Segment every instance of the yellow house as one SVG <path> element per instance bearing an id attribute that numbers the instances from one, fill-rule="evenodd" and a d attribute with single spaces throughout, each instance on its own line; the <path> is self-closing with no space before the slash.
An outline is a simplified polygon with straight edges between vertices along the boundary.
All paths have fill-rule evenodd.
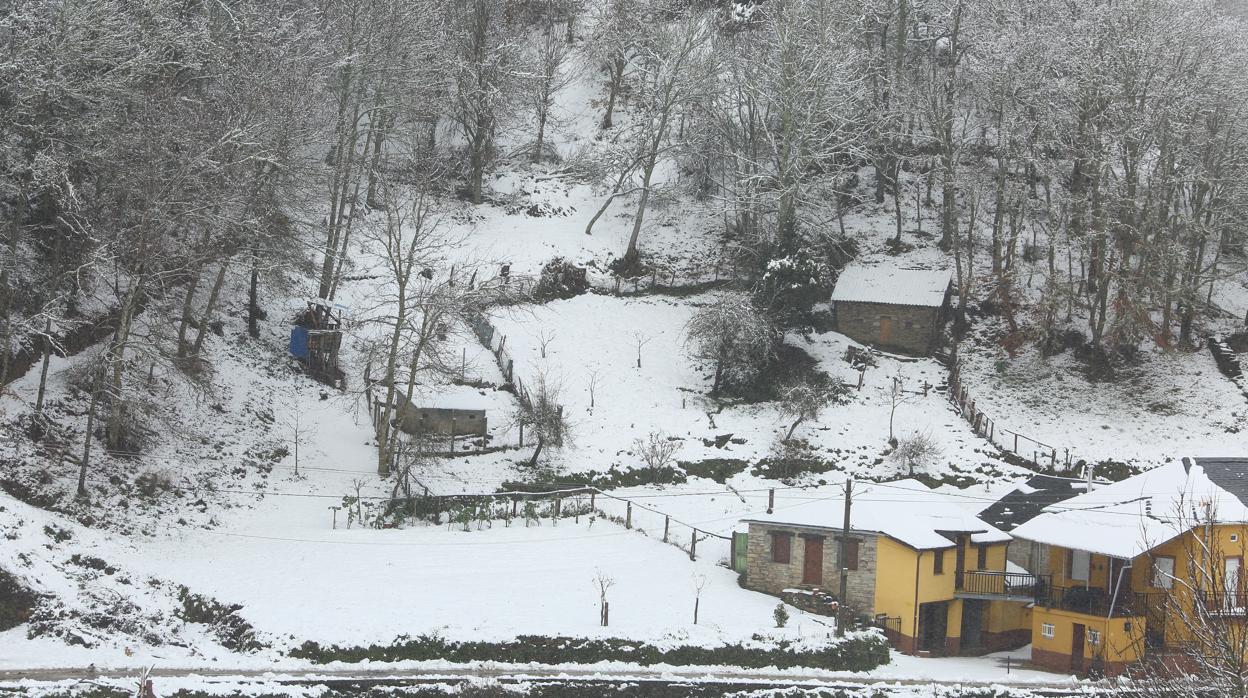
<path id="1" fill-rule="evenodd" d="M 1242 498 L 1248 498 L 1248 458 L 1197 458 L 1169 464 L 1117 483 L 1098 488 L 1054 506 L 1012 531 L 1017 538 L 1047 546 L 1049 585 L 1038 597 L 1032 616 L 1032 663 L 1054 671 L 1120 673 L 1144 658 L 1157 658 L 1182 666 L 1202 651 L 1200 644 L 1219 623 L 1242 623 L 1248 616 L 1241 573 L 1248 536 L 1248 510 Z"/>
<path id="2" fill-rule="evenodd" d="M 1012 568 L 1006 559 L 1010 536 L 977 518 L 966 506 L 967 502 L 951 493 L 931 489 L 914 479 L 888 483 L 866 483 L 855 486 L 845 564 L 840 561 L 845 506 L 840 498 L 799 502 L 744 520 L 749 526 L 745 587 L 790 598 L 813 589 L 837 596 L 842 566 L 847 570 L 847 597 L 838 601 L 849 604 L 857 615 L 874 618 L 901 652 L 941 655 L 973 654 L 1026 645 L 1031 625 L 1027 604 L 1033 602 L 1040 578 Z"/>

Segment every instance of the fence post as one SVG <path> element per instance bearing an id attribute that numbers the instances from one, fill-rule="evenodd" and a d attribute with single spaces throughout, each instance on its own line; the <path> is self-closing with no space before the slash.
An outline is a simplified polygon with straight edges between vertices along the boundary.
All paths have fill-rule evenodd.
<path id="1" fill-rule="evenodd" d="M 665 515 L 665 520 L 663 538 L 663 542 L 666 543 L 669 541 L 670 516 Z"/>
<path id="2" fill-rule="evenodd" d="M 690 557 L 691 560 L 696 560 L 697 529 L 695 528 L 692 532 L 691 536 Z"/>
<path id="3" fill-rule="evenodd" d="M 561 512 L 561 497 L 557 496 L 554 501 L 554 513 L 552 518 L 556 519 L 560 518 Z"/>
<path id="4" fill-rule="evenodd" d="M 1014 444 L 1013 450 L 1017 455 L 1018 451 L 1018 435 L 1016 431 L 1013 436 L 1014 436 L 1014 440 L 1013 438 Z"/>
<path id="5" fill-rule="evenodd" d="M 591 511 L 596 510 L 596 492 L 591 492 L 590 495 L 591 496 L 590 501 L 590 505 Z"/>
<path id="6" fill-rule="evenodd" d="M 1054 446 L 1051 453 L 1051 467 L 1056 468 L 1056 449 Z"/>
<path id="7" fill-rule="evenodd" d="M 455 418 L 452 416 L 450 424 L 450 432 L 449 447 L 448 451 L 452 454 L 454 454 L 455 450 L 456 426 L 455 423 Z"/>
<path id="8" fill-rule="evenodd" d="M 515 518 L 518 514 L 518 498 L 512 497 L 512 517 Z"/>
<path id="9" fill-rule="evenodd" d="M 631 529 L 632 511 L 632 502 L 628 500 L 626 507 L 626 519 L 625 523 L 626 529 Z"/>

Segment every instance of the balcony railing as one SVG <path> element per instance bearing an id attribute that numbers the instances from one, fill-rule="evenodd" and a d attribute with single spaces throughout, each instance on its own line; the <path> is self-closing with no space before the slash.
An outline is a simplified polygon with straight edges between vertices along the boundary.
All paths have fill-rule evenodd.
<path id="1" fill-rule="evenodd" d="M 1050 576 L 1022 573 L 987 571 L 964 571 L 961 575 L 957 591 L 964 594 L 971 595 L 1023 598 L 1035 598 L 1049 586 Z"/>
<path id="2" fill-rule="evenodd" d="M 1037 604 L 1047 608 L 1053 608 L 1102 617 L 1122 618 L 1147 616 L 1150 608 L 1161 603 L 1158 594 L 1143 594 L 1123 590 L 1118 593 L 1116 599 L 1112 593 L 1100 588 L 1068 587 L 1058 587 L 1050 586 L 1041 594 L 1037 596 Z"/>
<path id="3" fill-rule="evenodd" d="M 1248 594 L 1237 592 L 1203 592 L 1200 597 L 1206 611 L 1212 615 L 1231 616 L 1248 616 Z"/>

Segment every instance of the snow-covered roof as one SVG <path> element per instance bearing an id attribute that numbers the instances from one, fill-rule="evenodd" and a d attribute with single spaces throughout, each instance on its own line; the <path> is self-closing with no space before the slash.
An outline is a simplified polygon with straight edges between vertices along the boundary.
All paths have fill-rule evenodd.
<path id="1" fill-rule="evenodd" d="M 858 532 L 873 532 L 885 535 L 918 550 L 950 548 L 956 544 L 946 534 L 970 534 L 972 543 L 1007 542 L 1010 536 L 977 518 L 956 493 L 933 490 L 915 479 L 887 483 L 855 483 L 851 508 L 851 530 Z M 836 530 L 842 529 L 844 516 L 843 499 L 840 495 L 791 505 L 776 506 L 773 513 L 749 517 L 744 521 Z"/>
<path id="2" fill-rule="evenodd" d="M 1012 530 L 1015 537 L 1046 544 L 1124 559 L 1132 559 L 1210 519 L 1217 523 L 1248 523 L 1248 505 L 1226 487 L 1228 481 L 1243 480 L 1243 473 L 1248 473 L 1248 459 L 1186 459 L 1164 465 L 1116 483 L 1097 487 L 1090 492 L 1047 507 L 1045 512 Z"/>
<path id="3" fill-rule="evenodd" d="M 874 303 L 934 307 L 942 307 L 952 274 L 946 270 L 900 268 L 895 266 L 881 264 L 877 265 L 850 265 L 840 272 L 832 296 L 832 301 Z"/>

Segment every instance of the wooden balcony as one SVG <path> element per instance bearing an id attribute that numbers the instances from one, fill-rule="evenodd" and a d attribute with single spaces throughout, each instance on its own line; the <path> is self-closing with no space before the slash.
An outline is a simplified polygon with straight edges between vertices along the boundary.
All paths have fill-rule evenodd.
<path id="1" fill-rule="evenodd" d="M 959 598 L 970 599 L 1034 601 L 1050 586 L 1050 575 L 989 571 L 964 571 L 959 575 L 955 596 Z"/>

